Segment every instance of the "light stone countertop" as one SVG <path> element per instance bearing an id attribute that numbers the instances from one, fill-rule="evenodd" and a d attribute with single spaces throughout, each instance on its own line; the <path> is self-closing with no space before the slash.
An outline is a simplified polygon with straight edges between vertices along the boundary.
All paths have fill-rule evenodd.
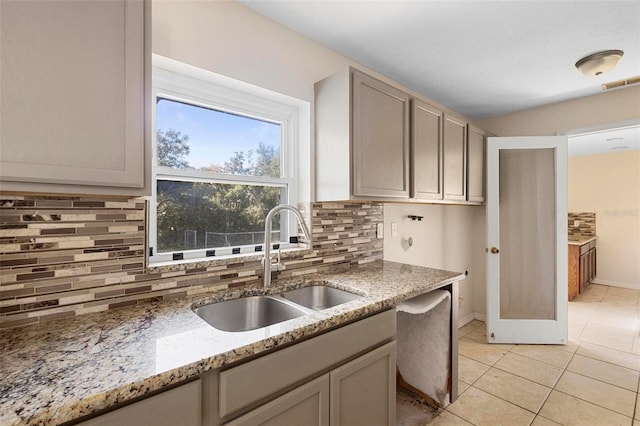
<path id="1" fill-rule="evenodd" d="M 586 236 L 573 236 L 569 235 L 568 238 L 568 244 L 571 245 L 583 245 L 588 243 L 597 239 L 597 237 L 595 236 L 588 237 Z"/>
<path id="2" fill-rule="evenodd" d="M 199 375 L 207 371 L 237 362 L 246 357 L 262 353 L 393 306 L 402 301 L 463 279 L 465 274 L 384 261 L 375 262 L 340 273 L 310 275 L 293 280 L 274 281 L 269 293 L 278 293 L 284 290 L 319 283 L 356 292 L 366 297 L 336 307 L 257 330 L 237 333 L 224 332 L 214 329 L 193 313 L 192 306 L 248 295 L 264 294 L 262 287 L 246 288 L 148 304 L 65 319 L 20 328 L 0 330 L 0 425 L 37 424 L 58 424 L 79 418 Z"/>

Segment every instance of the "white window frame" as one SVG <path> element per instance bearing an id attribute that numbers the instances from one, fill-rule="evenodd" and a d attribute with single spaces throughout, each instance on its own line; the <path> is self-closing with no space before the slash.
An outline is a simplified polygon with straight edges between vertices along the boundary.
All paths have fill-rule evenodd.
<path id="1" fill-rule="evenodd" d="M 232 247 L 215 247 L 215 257 L 206 257 L 207 248 L 172 252 L 157 253 L 157 180 L 174 180 L 196 182 L 239 184 L 256 184 L 283 187 L 287 189 L 287 204 L 297 206 L 297 182 L 298 138 L 300 130 L 300 108 L 306 103 L 281 94 L 154 54 L 152 76 L 152 110 L 151 115 L 152 129 L 151 133 L 152 145 L 152 192 L 149 205 L 149 228 L 148 233 L 149 245 L 153 250 L 149 257 L 150 266 L 169 263 L 177 263 L 192 260 L 211 260 L 232 255 Z M 157 165 L 157 134 L 156 107 L 158 98 L 172 100 L 216 110 L 232 113 L 278 124 L 281 126 L 281 178 L 262 176 L 244 176 L 216 173 L 189 169 L 179 170 Z M 297 226 L 294 215 L 289 215 L 289 220 L 281 224 L 281 233 L 287 241 L 289 236 L 289 230 L 296 230 Z M 255 253 L 255 245 L 239 246 L 240 252 L 237 256 Z M 182 253 L 182 259 L 174 261 L 174 253 Z M 289 243 L 281 243 L 280 248 L 295 247 Z"/>

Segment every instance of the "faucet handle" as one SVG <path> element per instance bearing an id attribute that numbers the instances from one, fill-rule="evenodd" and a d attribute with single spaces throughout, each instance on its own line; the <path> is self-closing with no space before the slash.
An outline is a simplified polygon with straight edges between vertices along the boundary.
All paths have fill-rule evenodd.
<path id="1" fill-rule="evenodd" d="M 278 247 L 277 258 L 272 261 L 271 262 L 271 268 L 277 272 L 278 272 L 284 269 L 284 265 L 281 262 L 281 248 L 279 248 Z"/>

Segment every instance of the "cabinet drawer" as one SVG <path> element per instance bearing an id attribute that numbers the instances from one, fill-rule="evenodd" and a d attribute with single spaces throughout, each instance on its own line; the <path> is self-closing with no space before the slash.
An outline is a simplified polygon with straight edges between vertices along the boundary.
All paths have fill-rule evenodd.
<path id="1" fill-rule="evenodd" d="M 268 397 L 275 393 L 337 364 L 382 342 L 392 339 L 395 335 L 395 310 L 389 310 L 268 355 L 222 372 L 219 379 L 219 392 L 220 396 L 219 415 L 223 418 L 241 409 Z"/>
<path id="2" fill-rule="evenodd" d="M 590 244 L 588 243 L 580 246 L 580 255 L 583 255 L 588 252 L 590 248 Z"/>
<path id="3" fill-rule="evenodd" d="M 282 396 L 230 422 L 224 424 L 228 426 L 278 425 L 306 425 L 329 426 L 329 375 L 326 374 L 289 392 Z"/>

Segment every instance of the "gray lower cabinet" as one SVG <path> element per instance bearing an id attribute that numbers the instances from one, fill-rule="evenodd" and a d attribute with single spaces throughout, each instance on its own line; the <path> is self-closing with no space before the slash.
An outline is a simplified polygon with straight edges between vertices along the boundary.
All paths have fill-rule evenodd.
<path id="1" fill-rule="evenodd" d="M 325 426 L 329 425 L 329 375 L 326 374 L 297 388 L 274 400 L 228 423 L 229 426 L 274 425 L 294 425 Z"/>
<path id="2" fill-rule="evenodd" d="M 395 397 L 396 342 L 391 342 L 331 371 L 259 407 L 240 417 L 225 424 L 231 426 L 284 425 L 306 425 L 310 426 L 337 425 L 347 426 L 351 425 L 386 426 L 395 424 Z"/>
<path id="3" fill-rule="evenodd" d="M 320 424 L 343 425 L 393 425 L 395 420 L 395 310 L 388 310 L 294 345 L 220 372 L 213 372 L 205 378 L 204 411 L 205 425 L 216 426 L 220 424 L 239 425 L 277 424 L 315 425 Z M 292 423 L 285 422 L 297 412 L 300 420 Z"/>
<path id="4" fill-rule="evenodd" d="M 396 342 L 391 342 L 331 371 L 330 376 L 330 425 L 354 426 L 361 425 L 375 426 L 377 425 L 384 426 L 395 424 L 396 413 L 395 408 L 396 352 Z"/>
<path id="5" fill-rule="evenodd" d="M 186 426 L 201 426 L 201 381 L 199 379 L 131 404 L 79 423 L 82 426 L 111 426 L 115 425 L 122 426 L 173 426 L 177 425 Z"/>

